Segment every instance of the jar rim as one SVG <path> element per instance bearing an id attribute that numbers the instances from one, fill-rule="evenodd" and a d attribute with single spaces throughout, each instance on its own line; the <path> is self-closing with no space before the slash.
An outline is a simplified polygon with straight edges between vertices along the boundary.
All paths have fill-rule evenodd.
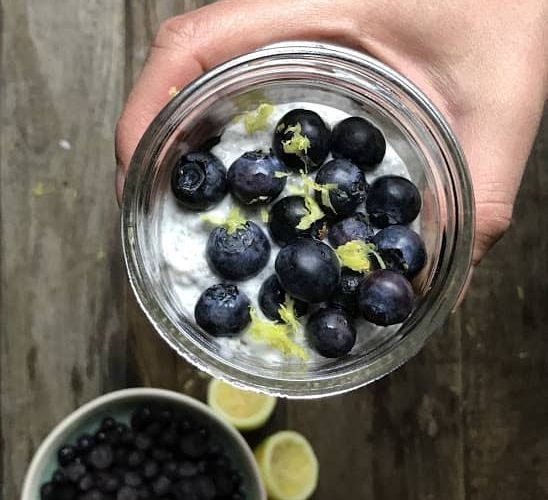
<path id="1" fill-rule="evenodd" d="M 466 284 L 471 267 L 474 236 L 474 204 L 472 184 L 465 158 L 455 134 L 441 113 L 422 91 L 406 78 L 380 61 L 352 49 L 327 43 L 292 41 L 273 44 L 232 59 L 210 70 L 189 84 L 170 101 L 153 121 L 143 136 L 130 163 L 122 200 L 121 225 L 123 252 L 130 285 L 141 308 L 159 335 L 182 357 L 210 375 L 226 380 L 236 385 L 290 398 L 311 398 L 344 393 L 367 384 L 393 371 L 415 355 L 453 309 Z M 138 237 L 135 230 L 137 208 L 143 201 L 141 171 L 151 151 L 161 149 L 175 128 L 167 125 L 174 112 L 187 104 L 198 91 L 237 70 L 262 61 L 282 61 L 297 57 L 302 60 L 321 57 L 333 63 L 342 62 L 356 68 L 366 68 L 407 97 L 423 115 L 423 119 L 443 142 L 454 170 L 450 175 L 453 195 L 457 197 L 458 219 L 446 280 L 443 286 L 443 294 L 429 313 L 428 323 L 421 328 L 411 328 L 392 349 L 389 356 L 374 360 L 369 365 L 323 377 L 321 382 L 286 378 L 277 380 L 241 369 L 213 353 L 205 352 L 181 335 L 159 306 L 144 284 Z M 175 340 L 175 333 L 179 333 L 178 340 Z"/>

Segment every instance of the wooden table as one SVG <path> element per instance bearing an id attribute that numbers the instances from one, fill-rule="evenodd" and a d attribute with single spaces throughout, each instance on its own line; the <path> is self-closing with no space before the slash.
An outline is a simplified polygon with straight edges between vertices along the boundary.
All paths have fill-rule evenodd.
<path id="1" fill-rule="evenodd" d="M 120 251 L 118 212 L 113 193 L 113 129 L 128 90 L 144 61 L 148 44 L 162 19 L 204 3 L 199 1 L 139 0 L 2 0 L 0 10 L 1 212 L 0 374 L 2 446 L 0 468 L 2 500 L 18 499 L 23 474 L 36 447 L 51 428 L 70 411 L 99 394 L 126 386 L 147 385 L 172 388 L 203 397 L 203 380 L 152 333 L 128 291 Z M 426 348 L 406 366 L 372 386 L 341 397 L 311 402 L 292 402 L 280 404 L 272 428 L 295 428 L 310 437 L 321 462 L 321 481 L 315 499 L 532 500 L 548 498 L 548 144 L 548 124 L 545 120 L 531 157 L 516 209 L 514 226 L 477 271 L 465 303 Z"/>

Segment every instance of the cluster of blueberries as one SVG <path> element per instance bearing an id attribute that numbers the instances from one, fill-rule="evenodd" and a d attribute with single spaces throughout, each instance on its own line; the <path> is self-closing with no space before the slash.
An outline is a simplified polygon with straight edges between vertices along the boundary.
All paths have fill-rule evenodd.
<path id="1" fill-rule="evenodd" d="M 294 300 L 296 317 L 306 314 L 310 305 L 318 305 L 309 317 L 306 327 L 307 342 L 324 357 L 338 357 L 350 352 L 357 335 L 352 319 L 360 315 L 372 323 L 385 326 L 403 322 L 413 310 L 414 294 L 410 281 L 425 266 L 426 254 L 424 243 L 418 234 L 407 227 L 420 213 L 421 197 L 415 185 L 407 179 L 393 175 L 380 176 L 369 186 L 364 175 L 383 160 L 387 144 L 380 130 L 363 117 L 351 117 L 339 122 L 331 131 L 317 113 L 304 109 L 295 109 L 282 116 L 275 128 L 270 148 L 244 153 L 227 169 L 211 152 L 194 152 L 181 157 L 172 171 L 171 186 L 176 199 L 189 210 L 207 210 L 220 202 L 228 191 L 242 205 L 269 206 L 268 229 L 271 238 L 280 248 L 275 261 L 275 273 L 264 282 L 259 292 L 259 304 L 265 316 L 274 321 L 280 321 L 279 311 L 287 296 Z M 211 269 L 225 281 L 204 290 L 195 307 L 195 320 L 204 330 L 213 335 L 236 335 L 250 323 L 250 300 L 235 283 L 253 277 L 263 269 L 269 260 L 272 245 L 263 229 L 249 219 L 236 228 L 216 227 L 209 236 L 205 254 Z M 372 267 L 365 272 L 347 268 L 336 253 L 337 248 L 355 241 L 367 243 L 372 251 Z M 277 199 L 284 189 L 288 176 L 300 174 L 313 186 L 313 197 L 296 194 Z M 330 152 L 333 159 L 325 162 Z M 358 211 L 365 201 L 365 210 Z"/>
<path id="2" fill-rule="evenodd" d="M 100 427 L 94 435 L 85 433 L 78 437 L 75 445 L 67 444 L 58 450 L 58 466 L 50 481 L 41 486 L 41 500 L 244 500 L 246 496 L 241 475 L 234 467 L 220 444 L 210 437 L 208 429 L 198 425 L 189 418 L 166 406 L 142 405 L 132 413 L 131 427 L 109 416 L 103 419 Z"/>

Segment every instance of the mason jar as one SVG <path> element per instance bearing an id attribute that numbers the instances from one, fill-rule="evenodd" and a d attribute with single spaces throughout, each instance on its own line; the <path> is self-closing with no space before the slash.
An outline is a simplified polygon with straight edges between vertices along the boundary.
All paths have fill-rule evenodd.
<path id="1" fill-rule="evenodd" d="M 474 207 L 472 186 L 465 159 L 454 133 L 441 113 L 419 89 L 403 76 L 375 59 L 359 52 L 331 44 L 308 42 L 287 42 L 269 46 L 233 59 L 207 72 L 180 91 L 157 116 L 143 136 L 131 161 L 124 190 L 122 208 L 122 233 L 124 257 L 131 286 L 142 309 L 158 334 L 182 357 L 207 373 L 242 387 L 291 398 L 312 398 L 342 393 L 365 385 L 391 372 L 416 354 L 454 308 L 464 288 L 471 266 L 474 229 Z M 413 283 L 418 296 L 413 312 L 404 323 L 376 330 L 377 334 L 360 335 L 351 353 L 338 359 L 315 358 L 304 364 L 280 360 L 275 362 L 249 349 L 226 351 L 219 340 L 204 333 L 178 299 L 168 278 L 160 241 L 165 227 L 164 205 L 170 194 L 171 169 L 180 155 L 216 140 L 225 127 L 244 112 L 254 109 L 266 100 L 276 104 L 306 102 L 328 105 L 353 115 L 365 116 L 382 130 L 389 144 L 404 162 L 410 177 L 422 195 L 423 207 L 415 227 L 424 240 L 428 257 L 425 267 Z M 196 251 L 189 243 L 187 252 Z"/>

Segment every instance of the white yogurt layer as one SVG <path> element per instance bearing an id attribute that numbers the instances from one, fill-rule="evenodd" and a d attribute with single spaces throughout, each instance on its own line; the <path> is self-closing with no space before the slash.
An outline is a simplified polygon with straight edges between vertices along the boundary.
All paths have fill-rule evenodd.
<path id="1" fill-rule="evenodd" d="M 212 226 L 202 220 L 203 213 L 192 212 L 181 207 L 169 190 L 164 196 L 159 229 L 164 271 L 180 310 L 193 320 L 195 304 L 202 292 L 211 285 L 224 281 L 210 270 L 206 260 L 206 245 Z M 317 112 L 330 127 L 351 115 L 333 107 L 305 102 L 296 102 L 275 106 L 268 120 L 269 129 L 248 135 L 245 130 L 242 120 L 230 124 L 223 133 L 220 143 L 211 150 L 224 164 L 228 169 L 233 162 L 246 152 L 270 147 L 274 128 L 279 119 L 290 110 L 297 108 L 308 109 Z M 221 354 L 229 359 L 237 349 L 241 353 L 259 356 L 267 363 L 278 363 L 285 360 L 292 361 L 275 349 L 254 340 L 245 332 L 235 338 L 221 338 L 217 340 L 221 349 Z M 365 175 L 369 183 L 379 176 L 391 174 L 410 178 L 406 167 L 387 139 L 386 153 L 382 163 Z M 274 272 L 274 263 L 279 247 L 271 241 L 272 249 L 269 263 L 260 274 L 246 281 L 237 283 L 238 287 L 246 294 L 262 318 L 258 305 L 258 292 L 264 280 Z M 207 214 L 225 217 L 236 202 L 228 194 L 221 203 Z M 268 236 L 268 231 L 260 216 L 261 205 L 251 208 L 242 210 L 246 217 L 260 225 Z M 321 357 L 308 347 L 302 334 L 294 340 L 304 348 L 312 361 Z M 300 184 L 299 175 L 292 175 L 280 197 L 288 195 L 288 186 Z"/>

